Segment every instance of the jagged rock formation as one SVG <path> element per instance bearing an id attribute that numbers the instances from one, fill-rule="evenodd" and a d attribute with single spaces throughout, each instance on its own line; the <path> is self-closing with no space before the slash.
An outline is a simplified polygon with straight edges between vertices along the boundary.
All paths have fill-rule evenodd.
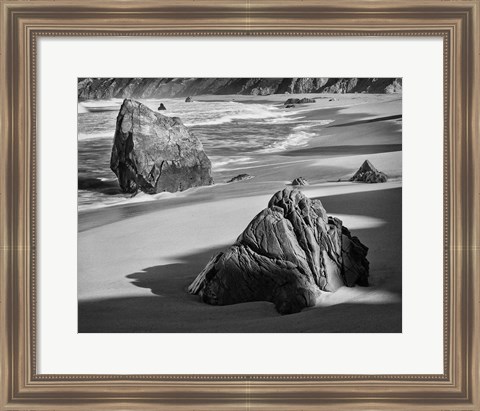
<path id="1" fill-rule="evenodd" d="M 343 286 L 368 285 L 368 276 L 369 264 L 366 258 L 368 250 L 357 237 L 353 237 L 338 218 L 328 216 L 319 200 L 311 200 L 297 190 L 287 188 L 273 195 L 267 207 L 254 218 L 232 246 L 213 257 L 187 290 L 192 294 L 198 294 L 205 303 L 216 305 L 224 305 L 255 301 L 269 301 L 275 304 L 276 309 L 282 314 L 294 313 L 314 305 L 318 296 L 324 292 L 332 292 Z"/>
<path id="2" fill-rule="evenodd" d="M 389 94 L 394 93 L 400 93 L 402 90 L 402 78 L 329 78 L 322 88 L 322 92 L 327 93 L 385 93 Z"/>
<path id="3" fill-rule="evenodd" d="M 296 98 L 290 98 L 285 101 L 284 105 L 301 104 L 314 103 L 315 101 L 315 99 L 305 98 L 300 99 Z"/>
<path id="4" fill-rule="evenodd" d="M 150 194 L 166 191 L 172 192 L 184 190 L 193 187 L 214 184 L 211 175 L 211 163 L 204 151 L 202 144 L 183 124 L 179 118 L 173 117 L 168 117 L 153 111 L 146 106 L 134 100 L 125 99 L 117 117 L 116 127 L 111 157 L 110 167 L 117 177 L 122 191 L 126 193 L 135 193 L 140 190 Z"/>
<path id="5" fill-rule="evenodd" d="M 234 94 L 254 95 L 320 93 L 400 93 L 402 89 L 402 78 L 396 78 L 80 78 L 77 85 L 79 101 L 92 99 L 129 98 L 149 98 L 188 97 L 203 94 L 217 95 Z"/>
<path id="6" fill-rule="evenodd" d="M 368 183 L 382 183 L 387 181 L 387 175 L 384 173 L 379 171 L 366 159 L 364 162 L 354 175 L 350 179 L 350 181 L 354 181 Z"/>
<path id="7" fill-rule="evenodd" d="M 253 178 L 255 177 L 248 174 L 240 174 L 227 181 L 227 183 L 237 182 L 239 181 L 248 180 Z"/>
<path id="8" fill-rule="evenodd" d="M 308 181 L 304 178 L 302 177 L 298 177 L 293 180 L 291 184 L 293 185 L 291 186 L 302 186 L 309 185 Z"/>
<path id="9" fill-rule="evenodd" d="M 185 100 L 185 102 L 191 102 L 192 100 L 190 96 L 188 96 Z"/>
<path id="10" fill-rule="evenodd" d="M 158 108 L 159 111 L 164 110 L 166 110 L 166 108 L 162 102 Z"/>
<path id="11" fill-rule="evenodd" d="M 390 84 L 388 84 L 385 88 L 385 93 L 390 94 L 401 93 L 402 91 L 402 79 L 397 78 Z"/>

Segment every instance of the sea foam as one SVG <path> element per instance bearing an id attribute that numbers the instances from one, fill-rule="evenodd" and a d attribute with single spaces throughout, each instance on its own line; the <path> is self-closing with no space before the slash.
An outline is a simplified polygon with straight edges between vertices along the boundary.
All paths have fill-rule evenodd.
<path id="1" fill-rule="evenodd" d="M 268 147 L 261 151 L 268 153 L 281 152 L 293 147 L 305 146 L 309 142 L 311 138 L 315 136 L 315 133 L 311 133 L 304 131 L 296 131 L 288 135 L 288 136 L 285 140 L 277 142 L 272 144 Z"/>

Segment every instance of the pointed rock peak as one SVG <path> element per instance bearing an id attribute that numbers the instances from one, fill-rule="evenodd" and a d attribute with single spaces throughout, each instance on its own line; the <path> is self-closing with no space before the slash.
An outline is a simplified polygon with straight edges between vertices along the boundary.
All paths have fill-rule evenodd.
<path id="1" fill-rule="evenodd" d="M 370 171 L 376 172 L 377 170 L 369 160 L 365 160 L 361 167 L 360 167 L 359 171 L 365 171 L 363 172 Z"/>
<path id="2" fill-rule="evenodd" d="M 386 182 L 388 178 L 386 174 L 377 170 L 369 160 L 365 160 L 364 162 L 358 170 L 350 179 L 350 181 L 354 181 L 368 183 L 381 183 Z"/>
<path id="3" fill-rule="evenodd" d="M 139 106 L 140 104 L 140 103 L 134 100 L 130 99 L 124 99 L 121 106 L 120 111 L 120 113 L 131 112 L 134 108 Z"/>
<path id="4" fill-rule="evenodd" d="M 280 211 L 287 219 L 293 221 L 297 217 L 306 218 L 311 217 L 315 220 L 319 218 L 326 224 L 328 220 L 328 216 L 320 200 L 312 200 L 303 194 L 302 192 L 295 188 L 288 187 L 274 194 L 268 204 L 268 208 L 274 211 Z"/>
<path id="5" fill-rule="evenodd" d="M 127 113 L 132 113 L 136 116 L 144 115 L 145 114 L 150 116 L 154 116 L 157 118 L 167 119 L 169 118 L 150 109 L 149 107 L 138 101 L 130 98 L 124 99 L 119 112 L 119 115 L 124 115 Z M 141 110 L 144 113 L 140 113 Z"/>
<path id="6" fill-rule="evenodd" d="M 268 205 L 269 208 L 273 208 L 277 207 L 283 209 L 286 214 L 290 213 L 294 209 L 299 207 L 303 208 L 311 203 L 311 200 L 302 193 L 302 192 L 294 188 L 288 187 L 284 189 L 275 193 L 269 202 Z"/>
<path id="7" fill-rule="evenodd" d="M 122 107 L 127 107 L 133 105 L 134 102 L 135 101 L 129 98 L 127 98 L 123 100 Z"/>
<path id="8" fill-rule="evenodd" d="M 294 203 L 296 198 L 303 198 L 305 197 L 300 191 L 290 187 L 286 187 L 285 189 L 279 191 L 274 194 L 269 202 L 269 207 L 271 207 L 277 204 L 278 203 Z"/>

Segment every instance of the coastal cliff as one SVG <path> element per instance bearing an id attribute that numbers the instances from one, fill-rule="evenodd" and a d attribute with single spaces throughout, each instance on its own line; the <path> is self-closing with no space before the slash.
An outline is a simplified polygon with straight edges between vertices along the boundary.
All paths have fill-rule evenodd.
<path id="1" fill-rule="evenodd" d="M 379 94 L 402 93 L 402 78 L 396 78 L 79 78 L 77 88 L 79 101 L 88 100 L 118 98 L 160 98 L 187 97 L 199 95 L 226 95 L 230 94 L 249 95 L 293 94 L 316 93 L 366 93 Z"/>

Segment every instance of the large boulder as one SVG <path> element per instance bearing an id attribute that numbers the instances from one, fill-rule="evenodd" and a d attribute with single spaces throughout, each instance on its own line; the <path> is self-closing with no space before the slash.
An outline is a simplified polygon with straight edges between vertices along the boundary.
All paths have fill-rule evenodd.
<path id="1" fill-rule="evenodd" d="M 187 290 L 192 294 L 198 294 L 205 303 L 216 305 L 224 305 L 255 301 L 266 301 L 273 302 L 277 310 L 282 314 L 296 313 L 306 307 L 314 306 L 318 297 L 325 292 L 333 292 L 343 286 L 368 285 L 369 262 L 366 258 L 368 249 L 344 227 L 338 218 L 328 216 L 319 200 L 311 200 L 296 189 L 286 188 L 273 196 L 267 207 L 254 218 L 232 246 L 213 257 Z"/>
<path id="2" fill-rule="evenodd" d="M 192 100 L 190 96 L 188 96 L 185 100 L 185 102 L 192 102 Z"/>
<path id="3" fill-rule="evenodd" d="M 166 191 L 173 192 L 180 191 L 193 187 L 214 184 L 211 175 L 211 163 L 204 151 L 202 144 L 183 124 L 179 118 L 165 116 L 150 109 L 139 102 L 129 99 L 125 99 L 118 114 L 110 164 L 112 171 L 116 174 L 122 191 L 126 193 L 135 193 L 139 190 L 152 194 Z"/>
<path id="4" fill-rule="evenodd" d="M 162 103 L 161 103 L 158 108 L 159 112 L 160 111 L 166 110 L 166 108 L 164 104 Z"/>
<path id="5" fill-rule="evenodd" d="M 350 181 L 362 182 L 367 183 L 381 183 L 386 182 L 388 178 L 386 174 L 377 170 L 367 159 L 364 162 L 354 175 L 350 179 Z"/>

